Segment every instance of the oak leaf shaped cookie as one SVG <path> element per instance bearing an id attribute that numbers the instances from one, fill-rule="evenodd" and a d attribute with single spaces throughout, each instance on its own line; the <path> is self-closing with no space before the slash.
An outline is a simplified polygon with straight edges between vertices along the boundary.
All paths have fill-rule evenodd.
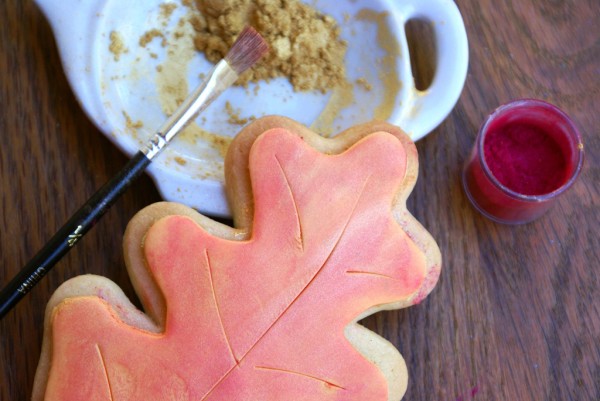
<path id="1" fill-rule="evenodd" d="M 399 129 L 389 125 L 373 123 L 352 128 L 333 139 L 324 139 L 293 121 L 275 116 L 258 120 L 243 130 L 233 143 L 226 159 L 226 179 L 236 229 L 220 224 L 178 204 L 160 203 L 144 209 L 130 222 L 125 235 L 125 259 L 134 287 L 146 312 L 137 310 L 114 283 L 98 276 L 82 276 L 64 283 L 53 296 L 47 308 L 44 344 L 34 386 L 33 400 L 57 401 L 240 400 L 383 401 L 400 399 L 405 392 L 407 376 L 404 362 L 393 345 L 356 322 L 378 310 L 404 307 L 419 301 L 429 293 L 439 277 L 440 257 L 436 243 L 406 210 L 405 201 L 416 179 L 417 159 L 415 146 Z"/>

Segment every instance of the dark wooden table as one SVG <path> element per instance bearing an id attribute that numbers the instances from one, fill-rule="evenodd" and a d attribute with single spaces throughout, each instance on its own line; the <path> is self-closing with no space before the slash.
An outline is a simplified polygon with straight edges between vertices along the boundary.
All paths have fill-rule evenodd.
<path id="1" fill-rule="evenodd" d="M 470 43 L 470 68 L 464 92 L 454 111 L 440 127 L 417 144 L 421 162 L 419 182 L 409 200 L 409 208 L 438 241 L 444 260 L 443 274 L 435 291 L 420 305 L 397 312 L 382 313 L 366 320 L 365 324 L 395 342 L 406 359 L 410 374 L 406 401 L 600 400 L 600 135 L 600 3 L 596 0 L 534 0 L 476 1 L 458 0 L 468 31 Z M 81 110 L 65 78 L 51 30 L 38 8 L 29 0 L 7 0 L 0 3 L 0 283 L 4 285 L 82 203 L 126 162 L 126 158 L 100 133 Z M 571 115 L 585 138 L 586 162 L 579 180 L 547 215 L 524 226 L 505 226 L 490 222 L 473 210 L 464 194 L 460 182 L 461 169 L 482 120 L 495 106 L 518 97 L 542 98 L 559 106 Z M 130 297 L 135 297 L 123 266 L 121 236 L 129 219 L 141 208 L 160 199 L 152 181 L 144 175 L 60 264 L 0 324 L 0 401 L 28 400 L 41 346 L 44 307 L 52 292 L 67 278 L 84 273 L 103 274 L 118 283 Z M 418 75 L 426 82 L 428 45 L 419 47 Z M 410 31 L 419 39 L 420 29 Z"/>

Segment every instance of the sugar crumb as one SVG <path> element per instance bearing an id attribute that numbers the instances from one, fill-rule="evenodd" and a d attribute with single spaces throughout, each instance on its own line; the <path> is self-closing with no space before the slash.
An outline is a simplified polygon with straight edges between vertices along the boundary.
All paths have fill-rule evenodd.
<path id="1" fill-rule="evenodd" d="M 128 48 L 126 47 L 122 37 L 120 33 L 116 31 L 111 31 L 109 37 L 110 39 L 109 50 L 114 56 L 114 61 L 119 61 L 121 55 L 128 52 Z"/>
<path id="2" fill-rule="evenodd" d="M 363 77 L 356 79 L 355 83 L 360 86 L 367 91 L 371 91 L 373 89 L 372 85 L 368 82 L 366 78 Z"/>
<path id="3" fill-rule="evenodd" d="M 127 112 L 123 110 L 122 112 L 124 117 L 125 117 L 127 130 L 132 131 L 134 131 L 143 127 L 143 122 L 140 120 L 134 122 Z"/>
<path id="4" fill-rule="evenodd" d="M 162 39 L 162 43 L 164 47 L 165 43 L 165 37 L 163 33 L 159 30 L 157 29 L 151 29 L 143 34 L 140 38 L 139 41 L 139 45 L 142 47 L 146 47 L 153 39 L 157 38 L 157 37 Z"/>
<path id="5" fill-rule="evenodd" d="M 243 118 L 239 116 L 240 110 L 238 109 L 234 109 L 230 102 L 228 100 L 225 104 L 225 110 L 227 113 L 229 117 L 228 121 L 230 124 L 237 125 L 244 125 L 248 123 L 251 119 L 252 118 Z"/>

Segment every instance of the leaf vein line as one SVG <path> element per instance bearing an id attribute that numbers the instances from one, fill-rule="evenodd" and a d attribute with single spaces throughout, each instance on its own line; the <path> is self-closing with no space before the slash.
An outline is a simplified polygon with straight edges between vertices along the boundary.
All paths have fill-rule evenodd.
<path id="1" fill-rule="evenodd" d="M 106 362 L 100 347 L 99 344 L 96 343 L 95 347 L 100 360 L 100 361 L 105 377 L 109 392 L 110 400 L 114 401 L 113 392 L 111 382 L 108 373 L 108 368 L 106 364 Z"/>
<path id="2" fill-rule="evenodd" d="M 201 399 L 200 401 L 205 401 L 221 383 L 230 375 L 233 370 L 239 366 L 239 362 L 236 362 L 236 364 L 234 364 L 230 367 L 228 371 L 223 374 L 214 384 L 206 393 Z"/>
<path id="3" fill-rule="evenodd" d="M 260 370 L 275 372 L 299 376 L 303 377 L 320 382 L 324 383 L 330 386 L 340 390 L 347 390 L 343 386 L 339 385 L 328 380 L 323 379 L 316 376 L 307 374 L 300 372 L 279 368 L 263 366 L 255 366 L 255 369 Z"/>
<path id="4" fill-rule="evenodd" d="M 296 219 L 299 232 L 300 242 L 301 249 L 304 250 L 304 236 L 300 216 L 298 205 L 295 198 L 290 181 L 277 155 L 275 155 L 275 159 L 281 172 L 284 179 L 294 206 Z"/>
<path id="5" fill-rule="evenodd" d="M 366 275 L 378 277 L 386 279 L 396 280 L 396 278 L 395 277 L 380 273 L 375 272 L 363 271 L 353 270 L 349 270 L 345 272 L 348 274 L 355 275 Z"/>
<path id="6" fill-rule="evenodd" d="M 229 338 L 225 329 L 222 317 L 221 310 L 218 298 L 216 292 L 214 281 L 212 264 L 209 257 L 208 250 L 205 250 L 205 256 L 210 283 L 211 287 L 211 291 L 215 305 L 217 315 L 219 322 L 220 327 L 227 345 L 229 351 L 234 361 L 237 363 L 238 361 L 233 351 Z"/>

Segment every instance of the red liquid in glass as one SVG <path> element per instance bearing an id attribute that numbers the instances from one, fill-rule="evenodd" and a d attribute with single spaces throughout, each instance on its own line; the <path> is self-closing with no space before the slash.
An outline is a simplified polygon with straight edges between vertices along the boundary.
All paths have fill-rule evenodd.
<path id="1" fill-rule="evenodd" d="M 543 214 L 550 206 L 556 195 L 569 186 L 581 167 L 582 153 L 579 135 L 565 114 L 550 104 L 533 100 L 523 100 L 502 107 L 492 114 L 483 126 L 478 136 L 476 144 L 464 171 L 463 182 L 467 194 L 474 206 L 486 216 L 496 221 L 506 223 L 523 223 L 533 220 Z"/>
<path id="2" fill-rule="evenodd" d="M 561 187 L 569 178 L 568 174 L 569 156 L 563 149 L 569 149 L 568 143 L 559 143 L 563 137 L 560 133 L 556 133 L 557 128 L 552 126 L 545 126 L 527 121 L 521 121 L 505 124 L 500 119 L 495 121 L 489 126 L 484 143 L 484 152 L 485 160 L 491 172 L 500 183 L 509 189 L 517 193 L 527 195 L 540 195 L 547 194 Z"/>

